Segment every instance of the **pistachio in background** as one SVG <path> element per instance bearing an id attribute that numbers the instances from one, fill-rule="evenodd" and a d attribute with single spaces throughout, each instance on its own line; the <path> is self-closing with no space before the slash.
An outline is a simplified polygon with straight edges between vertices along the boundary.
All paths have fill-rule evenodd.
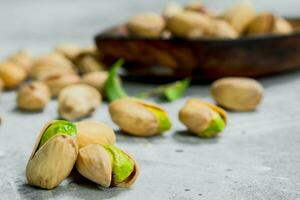
<path id="1" fill-rule="evenodd" d="M 241 77 L 227 77 L 214 81 L 211 87 L 211 94 L 215 101 L 221 106 L 227 109 L 238 111 L 247 111 L 254 110 L 258 106 L 261 101 L 263 97 L 263 87 L 259 82 L 254 79 Z"/>
<path id="2" fill-rule="evenodd" d="M 30 111 L 36 111 L 43 110 L 46 106 L 48 103 L 50 99 L 50 92 L 47 86 L 43 82 L 35 81 L 34 82 L 28 83 L 21 86 L 18 92 L 17 97 L 17 102 L 18 108 L 23 110 Z"/>
<path id="3" fill-rule="evenodd" d="M 4 87 L 7 89 L 12 89 L 18 86 L 27 78 L 27 74 L 25 70 L 20 67 L 16 64 L 10 61 L 3 61 L 5 62 L 0 63 L 0 77 L 3 81 L 4 83 Z"/>
<path id="4" fill-rule="evenodd" d="M 92 72 L 84 74 L 82 77 L 82 82 L 91 86 L 92 86 L 98 90 L 103 96 L 105 95 L 104 92 L 105 84 L 108 77 L 109 76 L 107 71 L 95 71 L 97 72 Z"/>
<path id="5" fill-rule="evenodd" d="M 25 49 L 21 49 L 21 50 L 13 54 L 7 58 L 7 60 L 14 63 L 26 71 L 26 73 L 29 73 L 30 70 L 33 65 L 34 59 L 30 52 L 29 51 Z"/>
<path id="6" fill-rule="evenodd" d="M 101 122 L 86 120 L 88 121 L 83 121 L 76 123 L 77 131 L 77 142 L 79 149 L 86 146 L 91 144 L 110 145 L 114 144 L 116 140 L 116 137 L 114 132 L 112 128 Z"/>
<path id="7" fill-rule="evenodd" d="M 77 132 L 76 127 L 73 123 L 61 120 L 56 120 L 48 123 L 43 129 L 39 135 L 34 146 L 33 150 L 27 165 L 26 170 L 26 175 L 28 184 L 38 187 L 46 189 L 52 189 L 58 186 L 71 172 L 76 161 L 78 153 L 78 149 L 77 144 L 75 138 Z"/>
<path id="8" fill-rule="evenodd" d="M 222 109 L 208 102 L 198 99 L 189 99 L 179 113 L 179 118 L 182 123 L 187 127 L 189 131 L 201 137 L 208 138 L 213 137 L 217 135 L 225 129 L 227 120 L 227 116 L 226 112 Z"/>
<path id="9" fill-rule="evenodd" d="M 58 111 L 61 117 L 70 121 L 75 120 L 86 117 L 94 113 L 100 104 L 102 99 L 100 94 L 96 89 L 91 86 L 84 84 L 74 84 L 66 87 L 61 91 L 58 97 Z"/>
<path id="10" fill-rule="evenodd" d="M 131 135 L 138 136 L 151 136 L 160 134 L 170 129 L 171 127 L 171 123 L 165 110 L 157 104 L 148 102 L 135 98 L 124 97 L 124 98 L 118 99 L 109 104 L 109 112 L 112 119 L 120 128 L 122 130 Z"/>
<path id="11" fill-rule="evenodd" d="M 78 158 L 76 163 L 76 167 L 80 174 L 103 187 L 130 187 L 135 182 L 137 177 L 139 173 L 139 168 L 135 160 L 129 155 L 123 151 L 116 147 L 112 145 L 105 145 L 91 144 L 80 149 L 79 151 Z"/>

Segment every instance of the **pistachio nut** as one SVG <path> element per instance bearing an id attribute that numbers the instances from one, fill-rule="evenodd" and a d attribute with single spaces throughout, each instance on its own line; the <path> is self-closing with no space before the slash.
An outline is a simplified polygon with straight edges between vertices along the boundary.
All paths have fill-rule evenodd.
<path id="1" fill-rule="evenodd" d="M 99 60 L 100 55 L 98 52 L 94 51 L 95 52 L 88 51 L 87 52 L 83 52 L 80 54 L 79 54 L 75 60 L 76 65 L 80 74 L 84 74 L 97 71 L 103 70 L 105 67 L 103 63 Z"/>
<path id="2" fill-rule="evenodd" d="M 195 38 L 200 37 L 209 33 L 212 31 L 211 20 L 209 17 L 200 13 L 195 12 L 191 11 L 184 11 L 174 15 L 167 20 L 167 27 L 175 36 L 189 38 Z"/>
<path id="3" fill-rule="evenodd" d="M 18 66 L 22 68 L 23 68 L 28 74 L 33 64 L 33 58 L 31 54 L 28 50 L 24 49 L 23 49 L 18 52 L 14 54 L 9 57 L 8 56 L 8 61 L 10 61 L 14 63 Z"/>
<path id="4" fill-rule="evenodd" d="M 26 79 L 27 75 L 25 70 L 18 66 L 14 63 L 9 61 L 5 61 L 2 63 L 0 63 L 0 78 L 3 80 L 5 88 L 10 89 L 14 88 L 18 86 Z"/>
<path id="5" fill-rule="evenodd" d="M 74 120 L 79 119 L 90 115 L 95 111 L 100 104 L 101 102 L 101 96 L 99 92 L 94 88 L 91 86 L 84 84 L 74 84 L 64 88 L 60 93 L 58 97 L 58 105 L 59 103 L 58 111 L 61 117 L 65 118 L 63 119 Z"/>
<path id="6" fill-rule="evenodd" d="M 235 5 L 228 10 L 223 14 L 223 18 L 231 24 L 236 31 L 240 34 L 244 32 L 249 23 L 255 18 L 256 14 L 256 12 L 250 0 L 244 0 L 239 3 Z"/>
<path id="7" fill-rule="evenodd" d="M 271 13 L 267 12 L 265 12 L 258 14 L 249 24 L 245 32 L 249 35 L 252 34 L 260 34 L 271 33 L 275 24 L 275 20 L 276 20 L 275 16 Z"/>
<path id="8" fill-rule="evenodd" d="M 137 15 L 130 18 L 127 24 L 127 27 L 131 34 L 141 37 L 147 37 L 151 38 L 160 37 L 161 34 L 165 26 L 165 22 L 162 16 L 158 14 L 148 12 L 150 13 L 142 13 Z"/>
<path id="9" fill-rule="evenodd" d="M 37 58 L 34 63 L 29 73 L 32 78 L 40 80 L 44 79 L 49 76 L 61 74 L 75 74 L 74 66 L 72 62 L 59 53 L 55 52 L 57 53 L 52 53 L 46 54 Z"/>
<path id="10" fill-rule="evenodd" d="M 118 99 L 109 104 L 109 112 L 112 119 L 122 130 L 129 134 L 136 136 L 151 136 L 159 134 L 170 129 L 171 127 L 171 122 L 169 119 L 165 110 L 156 104 L 148 102 L 139 99 L 126 97 L 124 98 Z"/>
<path id="11" fill-rule="evenodd" d="M 108 72 L 106 71 L 97 71 L 95 72 L 91 72 L 83 75 L 82 80 L 82 82 L 89 85 L 94 87 L 95 88 L 102 94 L 104 94 L 104 89 L 106 81 L 108 77 Z"/>
<path id="12" fill-rule="evenodd" d="M 292 32 L 293 30 L 293 28 L 291 24 L 286 20 L 282 18 L 278 17 L 277 16 L 272 32 L 276 34 L 288 34 Z"/>
<path id="13" fill-rule="evenodd" d="M 222 109 L 208 102 L 198 99 L 189 99 L 179 113 L 179 118 L 182 123 L 193 133 L 201 137 L 207 138 L 216 136 L 218 134 L 223 131 L 226 125 L 227 120 L 227 116 L 226 112 Z"/>
<path id="14" fill-rule="evenodd" d="M 129 155 L 123 151 L 116 147 L 112 145 L 107 145 L 91 144 L 80 149 L 79 151 L 78 158 L 76 163 L 76 167 L 80 174 L 103 187 L 130 187 L 135 182 L 137 177 L 139 173 L 139 168 L 135 160 Z"/>
<path id="15" fill-rule="evenodd" d="M 178 13 L 183 11 L 183 7 L 180 5 L 176 3 L 172 2 L 168 4 L 167 4 L 163 11 L 163 15 L 165 18 L 169 18 L 173 16 Z"/>
<path id="16" fill-rule="evenodd" d="M 58 186 L 70 173 L 74 166 L 77 158 L 78 152 L 78 148 L 74 137 L 76 136 L 76 126 L 69 122 L 60 120 L 58 121 L 52 121 L 47 124 L 43 129 L 39 135 L 35 144 L 34 148 L 27 165 L 26 170 L 26 175 L 28 183 L 31 185 L 46 189 L 51 189 Z"/>
<path id="17" fill-rule="evenodd" d="M 186 5 L 184 8 L 185 10 L 197 12 L 202 14 L 207 15 L 211 17 L 215 17 L 216 15 L 216 14 L 206 8 L 204 4 L 203 4 L 201 0 L 200 2 L 199 0 L 198 1 L 194 1 L 187 4 Z"/>
<path id="18" fill-rule="evenodd" d="M 17 99 L 17 103 L 19 108 L 23 110 L 32 111 L 43 110 L 48 103 L 50 98 L 50 92 L 48 88 L 43 82 L 35 81 L 30 83 L 22 85 L 20 88 L 18 92 Z"/>
<path id="19" fill-rule="evenodd" d="M 115 143 L 116 137 L 114 132 L 112 128 L 101 122 L 95 121 L 83 121 L 76 123 L 77 131 L 77 142 L 79 149 L 86 146 L 91 144 L 110 145 Z"/>
<path id="20" fill-rule="evenodd" d="M 211 94 L 216 102 L 220 105 L 228 109 L 239 111 L 247 111 L 255 109 L 262 99 L 263 93 L 263 88 L 261 84 L 255 80 L 250 78 L 236 77 L 227 77 L 218 80 L 213 83 L 211 87 Z"/>
<path id="21" fill-rule="evenodd" d="M 52 97 L 57 97 L 61 90 L 67 86 L 70 85 L 78 83 L 81 81 L 79 76 L 76 74 L 57 74 L 53 75 L 51 75 L 41 80 L 49 87 L 51 94 Z"/>
<path id="22" fill-rule="evenodd" d="M 229 23 L 224 20 L 220 20 L 218 19 L 216 20 L 212 20 L 212 25 L 213 29 L 212 29 L 211 33 L 207 34 L 210 36 L 220 38 L 229 38 L 234 39 L 238 37 L 239 36 L 237 32 Z"/>
<path id="23" fill-rule="evenodd" d="M 81 48 L 78 44 L 70 43 L 65 43 L 61 44 L 55 47 L 55 51 L 61 54 L 70 60 L 74 60 L 80 53 L 81 52 Z"/>

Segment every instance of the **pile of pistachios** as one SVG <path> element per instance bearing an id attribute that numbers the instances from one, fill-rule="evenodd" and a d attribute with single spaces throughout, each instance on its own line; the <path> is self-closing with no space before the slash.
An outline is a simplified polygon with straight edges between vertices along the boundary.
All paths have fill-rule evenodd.
<path id="1" fill-rule="evenodd" d="M 286 34 L 291 33 L 293 29 L 290 23 L 284 19 L 269 12 L 265 12 L 257 13 L 252 5 L 250 0 L 241 1 L 222 13 L 217 13 L 207 9 L 200 1 L 193 2 L 183 6 L 173 3 L 167 5 L 161 14 L 150 12 L 141 13 L 130 18 L 126 24 L 126 26 L 130 34 L 137 37 L 150 38 L 169 38 L 173 37 L 190 38 L 229 38 L 233 39 L 244 36 L 267 34 Z"/>

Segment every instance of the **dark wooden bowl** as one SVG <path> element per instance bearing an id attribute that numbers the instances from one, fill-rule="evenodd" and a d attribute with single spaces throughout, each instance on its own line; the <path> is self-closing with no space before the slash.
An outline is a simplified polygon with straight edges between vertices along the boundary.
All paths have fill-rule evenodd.
<path id="1" fill-rule="evenodd" d="M 127 29 L 123 26 L 112 28 L 97 35 L 95 39 L 97 47 L 103 55 L 104 61 L 110 64 L 119 58 L 124 58 L 126 62 L 126 75 L 144 79 L 148 77 L 169 78 L 181 78 L 190 76 L 198 80 L 211 80 L 226 76 L 242 76 L 255 77 L 268 75 L 294 69 L 300 68 L 300 32 L 297 31 L 288 35 L 268 35 L 245 37 L 234 39 L 199 39 L 191 40 L 175 38 L 167 39 L 155 39 L 135 38 L 129 35 Z M 296 27 L 299 25 L 300 20 L 288 20 Z"/>

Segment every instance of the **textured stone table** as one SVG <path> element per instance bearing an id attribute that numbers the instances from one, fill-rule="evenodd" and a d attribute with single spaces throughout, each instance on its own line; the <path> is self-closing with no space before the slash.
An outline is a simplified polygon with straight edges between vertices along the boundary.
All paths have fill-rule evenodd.
<path id="1" fill-rule="evenodd" d="M 291 200 L 300 199 L 300 72 L 294 71 L 286 74 L 260 79 L 265 88 L 265 99 L 255 112 L 243 113 L 229 113 L 229 123 L 227 128 L 219 138 L 205 140 L 186 135 L 183 127 L 177 119 L 177 111 L 188 97 L 200 97 L 210 101 L 208 85 L 192 86 L 187 92 L 185 98 L 175 102 L 162 105 L 168 110 L 173 122 L 173 129 L 162 136 L 147 139 L 130 137 L 118 133 L 117 144 L 132 153 L 137 159 L 141 166 L 141 174 L 135 185 L 130 189 L 102 189 L 89 182 L 83 180 L 75 174 L 64 182 L 61 186 L 54 190 L 49 191 L 41 190 L 27 186 L 24 174 L 25 166 L 38 133 L 46 122 L 57 117 L 57 101 L 52 101 L 43 113 L 21 113 L 15 107 L 15 92 L 7 92 L 0 97 L 0 114 L 2 121 L 0 128 L 0 200 L 31 199 L 39 200 L 44 199 L 70 200 L 85 199 L 97 200 L 104 199 L 154 199 L 170 199 L 183 200 L 187 199 L 224 200 L 262 200 L 266 199 L 279 200 Z M 147 1 L 130 0 L 100 1 L 96 0 L 88 1 L 55 0 L 46 2 L 34 0 L 20 1 L 1 1 L 0 10 L 0 57 L 5 56 L 21 47 L 27 47 L 37 53 L 49 51 L 55 44 L 68 41 L 84 44 L 91 44 L 92 36 L 99 30 L 112 24 L 120 22 L 135 12 L 142 10 L 158 10 L 166 1 Z M 285 14 L 295 16 L 300 6 L 299 1 L 260 1 L 256 0 L 258 9 L 269 9 Z M 102 105 L 90 119 L 102 120 L 117 129 L 109 118 L 106 105 Z M 131 83 L 126 83 L 126 88 L 132 93 L 149 89 L 151 85 Z M 228 4 L 228 1 L 216 1 L 209 1 L 209 5 L 218 9 Z"/>

